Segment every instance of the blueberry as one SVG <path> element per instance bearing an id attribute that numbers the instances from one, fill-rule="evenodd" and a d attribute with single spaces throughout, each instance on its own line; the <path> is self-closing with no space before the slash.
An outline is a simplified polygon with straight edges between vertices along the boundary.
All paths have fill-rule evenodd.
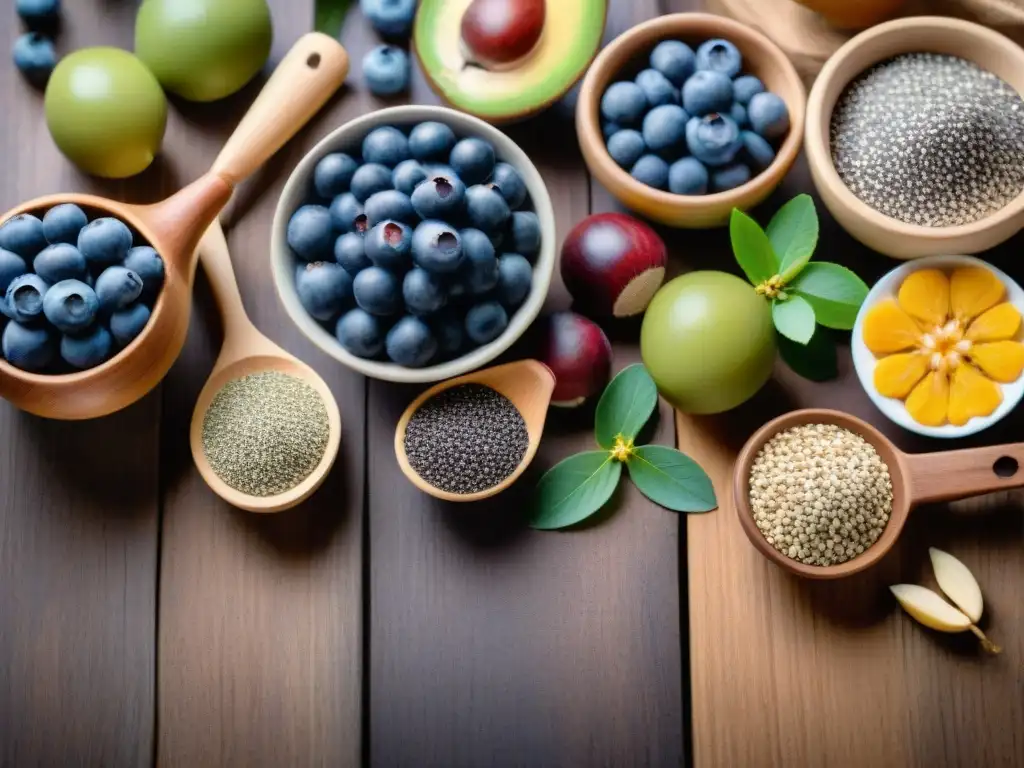
<path id="1" fill-rule="evenodd" d="M 94 290 L 83 282 L 76 279 L 65 279 L 53 285 L 45 294 L 43 300 L 43 311 L 47 320 L 63 333 L 74 333 L 82 331 L 94 322 L 99 310 L 99 300 Z"/>
<path id="2" fill-rule="evenodd" d="M 397 190 L 392 189 L 376 193 L 366 201 L 365 208 L 368 226 L 372 228 L 382 221 L 389 220 L 394 220 L 409 224 L 418 223 L 418 217 L 414 210 L 409 196 Z"/>
<path id="3" fill-rule="evenodd" d="M 87 266 L 85 258 L 75 246 L 64 243 L 59 243 L 43 249 L 33 260 L 33 268 L 36 273 L 49 283 L 55 283 L 62 280 L 83 278 L 87 272 Z"/>
<path id="4" fill-rule="evenodd" d="M 634 165 L 630 172 L 631 176 L 642 183 L 657 189 L 667 189 L 669 164 L 663 159 L 655 155 L 648 154 L 641 157 Z"/>
<path id="5" fill-rule="evenodd" d="M 363 203 L 375 193 L 387 190 L 392 188 L 392 172 L 388 167 L 378 163 L 366 163 L 357 169 L 351 183 L 351 192 L 359 203 Z"/>
<path id="6" fill-rule="evenodd" d="M 382 126 L 371 131 L 364 139 L 362 145 L 362 153 L 363 161 L 367 163 L 377 163 L 392 168 L 411 157 L 407 137 L 399 130 L 392 126 Z"/>
<path id="7" fill-rule="evenodd" d="M 631 129 L 625 129 L 617 132 L 608 139 L 607 146 L 609 154 L 620 167 L 629 170 L 646 151 L 646 145 L 642 136 L 638 131 Z"/>
<path id="8" fill-rule="evenodd" d="M 379 319 L 373 315 L 360 308 L 356 308 L 349 311 L 340 317 L 336 325 L 335 334 L 339 342 L 347 351 L 361 358 L 373 358 L 380 354 L 384 346 L 383 331 Z"/>
<path id="9" fill-rule="evenodd" d="M 363 206 L 351 192 L 336 196 L 332 201 L 329 209 L 330 219 L 334 231 L 363 233 L 368 229 L 367 217 Z"/>
<path id="10" fill-rule="evenodd" d="M 304 205 L 293 213 L 287 226 L 286 238 L 289 245 L 298 257 L 307 262 L 321 261 L 330 257 L 335 237 L 331 213 L 327 208 L 317 205 Z M 79 239 L 79 246 L 86 258 L 92 259 L 83 248 L 83 240 L 90 227 L 87 227 Z M 128 248 L 124 248 L 124 252 L 118 260 L 122 261 L 127 256 Z"/>
<path id="11" fill-rule="evenodd" d="M 94 220 L 80 230 L 77 242 L 78 249 L 91 265 L 99 265 L 122 262 L 132 247 L 133 238 L 131 231 L 125 223 L 113 217 L 102 217 Z"/>
<path id="12" fill-rule="evenodd" d="M 94 367 L 105 361 L 110 355 L 113 344 L 112 336 L 108 330 L 101 325 L 97 324 L 87 334 L 78 336 L 64 335 L 61 340 L 60 347 L 61 357 L 70 365 L 76 368 L 85 369 Z"/>
<path id="13" fill-rule="evenodd" d="M 395 168 L 392 174 L 392 183 L 394 188 L 407 195 L 411 196 L 414 190 L 419 184 L 427 179 L 427 172 L 417 160 L 410 159 L 401 162 Z"/>
<path id="14" fill-rule="evenodd" d="M 413 257 L 417 265 L 431 272 L 438 273 L 452 273 L 458 270 L 463 257 L 461 239 L 457 232 L 445 222 L 433 220 L 427 220 L 418 225 L 413 234 L 412 245 Z"/>
<path id="15" fill-rule="evenodd" d="M 45 327 L 29 327 L 16 322 L 9 322 L 4 329 L 2 337 L 2 350 L 4 358 L 12 365 L 25 371 L 40 371 L 49 365 L 55 357 L 55 340 L 50 330 Z"/>
<path id="16" fill-rule="evenodd" d="M 507 163 L 499 162 L 495 165 L 491 180 L 491 183 L 502 195 L 512 210 L 518 209 L 525 203 L 528 194 L 526 186 L 519 172 Z"/>
<path id="17" fill-rule="evenodd" d="M 371 266 L 359 272 L 355 277 L 353 283 L 353 290 L 355 301 L 360 308 L 372 314 L 382 316 L 392 315 L 399 311 L 401 304 L 401 288 L 398 280 L 391 272 L 376 266 Z"/>
<path id="18" fill-rule="evenodd" d="M 754 95 L 765 91 L 765 87 L 761 80 L 752 75 L 743 75 L 733 80 L 733 91 L 735 100 L 742 105 L 746 106 Z"/>
<path id="19" fill-rule="evenodd" d="M 295 286 L 301 304 L 312 317 L 321 321 L 328 321 L 335 317 L 353 300 L 353 278 L 344 268 L 333 262 L 316 262 L 299 266 L 296 271 Z"/>
<path id="20" fill-rule="evenodd" d="M 732 81 L 724 74 L 708 70 L 700 70 L 687 80 L 682 89 L 682 97 L 683 107 L 690 116 L 701 116 L 714 112 L 729 112 L 733 99 Z"/>
<path id="21" fill-rule="evenodd" d="M 494 148 L 490 143 L 478 138 L 465 138 L 456 143 L 449 156 L 449 163 L 458 175 L 466 185 L 480 184 L 489 178 L 493 171 L 496 163 Z"/>
<path id="22" fill-rule="evenodd" d="M 439 161 L 443 162 L 447 160 L 457 140 L 453 130 L 442 122 L 428 121 L 416 125 L 409 134 L 409 148 L 413 158 L 423 163 Z"/>
<path id="23" fill-rule="evenodd" d="M 509 249 L 528 258 L 535 256 L 539 252 L 541 243 L 541 231 L 539 217 L 535 212 L 517 211 L 512 214 L 508 230 L 510 237 Z"/>
<path id="24" fill-rule="evenodd" d="M 12 217 L 0 226 L 0 249 L 11 251 L 27 260 L 31 260 L 48 244 L 45 237 L 42 222 L 32 214 L 24 213 Z"/>
<path id="25" fill-rule="evenodd" d="M 602 117 L 607 121 L 618 123 L 622 126 L 638 126 L 649 106 L 647 99 L 643 91 L 636 83 L 623 81 L 612 84 L 605 92 L 601 100 L 600 109 Z"/>
<path id="26" fill-rule="evenodd" d="M 403 271 L 411 267 L 411 255 L 413 233 L 412 229 L 408 226 L 399 222 L 386 220 L 377 224 L 366 236 L 365 249 L 366 255 L 373 264 L 379 267 L 394 271 Z"/>
<path id="27" fill-rule="evenodd" d="M 57 57 L 52 41 L 45 36 L 37 32 L 28 32 L 17 39 L 13 47 L 13 62 L 28 82 L 37 87 L 43 87 L 47 82 L 57 63 Z"/>
<path id="28" fill-rule="evenodd" d="M 366 254 L 365 235 L 354 232 L 348 232 L 338 237 L 335 242 L 334 251 L 335 261 L 352 275 L 356 274 L 362 269 L 370 265 L 370 261 Z"/>
<path id="29" fill-rule="evenodd" d="M 498 265 L 495 248 L 485 233 L 479 230 L 469 228 L 460 231 L 463 251 L 463 262 L 457 274 L 457 281 L 464 292 L 476 295 L 484 294 L 496 286 L 498 279 Z"/>
<path id="30" fill-rule="evenodd" d="M 723 192 L 740 186 L 748 182 L 751 178 L 751 172 L 748 166 L 741 163 L 737 163 L 721 168 L 712 169 L 710 180 L 710 187 L 712 192 Z"/>
<path id="31" fill-rule="evenodd" d="M 498 231 L 507 224 L 511 214 L 508 204 L 498 191 L 488 185 L 475 185 L 466 190 L 466 210 L 468 218 L 472 226 L 486 232 Z"/>
<path id="32" fill-rule="evenodd" d="M 110 313 L 126 306 L 134 301 L 141 295 L 143 284 L 141 277 L 133 271 L 123 266 L 114 266 L 106 268 L 95 280 L 95 291 L 99 301 L 101 312 Z"/>
<path id="33" fill-rule="evenodd" d="M 9 285 L 6 296 L 7 316 L 11 319 L 21 323 L 28 323 L 40 317 L 43 312 L 43 301 L 50 285 L 40 277 L 32 273 L 28 273 L 15 278 Z"/>
<path id="34" fill-rule="evenodd" d="M 0 300 L 4 297 L 11 282 L 16 278 L 28 272 L 28 266 L 23 258 L 17 254 L 11 251 L 0 249 Z"/>
<path id="35" fill-rule="evenodd" d="M 389 45 L 379 45 L 369 51 L 362 60 L 364 78 L 370 91 L 377 96 L 392 96 L 407 90 L 410 82 L 410 63 L 408 55 L 402 49 Z"/>
<path id="36" fill-rule="evenodd" d="M 721 166 L 730 163 L 736 155 L 742 145 L 738 126 L 729 116 L 713 113 L 704 117 L 693 117 L 687 125 L 686 134 L 687 145 L 692 155 L 708 166 Z"/>
<path id="37" fill-rule="evenodd" d="M 80 230 L 88 223 L 87 215 L 76 205 L 68 203 L 58 205 L 48 210 L 42 219 L 43 231 L 46 240 L 52 244 L 63 243 L 76 244 Z"/>
<path id="38" fill-rule="evenodd" d="M 491 301 L 472 306 L 467 313 L 465 319 L 465 330 L 468 337 L 478 345 L 488 344 L 502 334 L 507 327 L 509 318 L 505 308 L 497 302 Z"/>
<path id="39" fill-rule="evenodd" d="M 497 295 L 502 304 L 511 309 L 518 307 L 527 297 L 532 287 L 532 267 L 526 258 L 519 254 L 513 253 L 506 253 L 499 258 L 499 278 L 497 288 Z"/>
<path id="40" fill-rule="evenodd" d="M 689 117 L 681 107 L 674 105 L 668 104 L 656 107 L 647 114 L 643 121 L 643 139 L 648 149 L 654 152 L 661 152 L 681 145 L 685 140 L 686 125 Z"/>
<path id="41" fill-rule="evenodd" d="M 751 131 L 742 131 L 741 136 L 743 156 L 752 167 L 760 171 L 771 165 L 775 157 L 775 152 L 771 145 L 761 136 Z"/>
<path id="42" fill-rule="evenodd" d="M 696 63 L 698 70 L 706 70 L 719 72 L 730 78 L 736 77 L 740 73 L 742 66 L 742 56 L 734 44 L 724 39 L 711 39 L 701 44 L 696 51 Z"/>
<path id="43" fill-rule="evenodd" d="M 462 349 L 465 340 L 464 325 L 462 318 L 454 312 L 443 312 L 432 320 L 432 328 L 434 336 L 438 343 L 438 351 L 442 356 L 449 357 L 457 355 Z"/>
<path id="44" fill-rule="evenodd" d="M 766 139 L 777 139 L 782 137 L 788 132 L 790 125 L 789 114 L 785 102 L 776 94 L 769 92 L 754 94 L 747 107 L 748 119 L 753 130 Z"/>
<path id="45" fill-rule="evenodd" d="M 619 131 L 624 130 L 623 126 L 615 122 L 609 121 L 604 121 L 602 124 L 602 133 L 606 141 L 613 135 Z"/>
<path id="46" fill-rule="evenodd" d="M 423 165 L 429 179 L 439 176 L 444 176 L 454 180 L 459 176 L 452 167 L 446 163 L 427 163 Z"/>
<path id="47" fill-rule="evenodd" d="M 112 314 L 109 321 L 110 331 L 116 343 L 121 347 L 125 347 L 140 334 L 147 324 L 151 315 L 150 308 L 141 302 L 136 302 L 123 309 Z"/>
<path id="48" fill-rule="evenodd" d="M 461 212 L 465 202 L 466 190 L 464 183 L 454 173 L 450 175 L 433 175 L 425 181 L 418 185 L 411 196 L 411 203 L 417 214 L 424 219 L 439 218 L 449 218 Z"/>
<path id="49" fill-rule="evenodd" d="M 740 128 L 742 128 L 748 125 L 748 121 L 746 108 L 738 102 L 734 102 L 730 109 L 729 115 Z"/>
<path id="50" fill-rule="evenodd" d="M 638 74 L 635 81 L 643 92 L 649 105 L 653 107 L 668 104 L 680 104 L 680 92 L 660 71 L 653 69 L 645 69 Z"/>
<path id="51" fill-rule="evenodd" d="M 709 180 L 708 170 L 700 161 L 693 157 L 685 157 L 672 164 L 669 169 L 668 188 L 672 193 L 682 195 L 702 195 L 707 193 Z"/>
<path id="52" fill-rule="evenodd" d="M 696 58 L 692 48 L 680 41 L 668 40 L 660 43 L 653 49 L 649 61 L 652 68 L 662 73 L 675 87 L 682 87 L 685 82 L 694 72 L 696 68 Z"/>
<path id="53" fill-rule="evenodd" d="M 386 37 L 400 37 L 407 38 L 411 31 L 416 9 L 416 0 L 360 0 L 360 10 L 379 34 Z"/>
<path id="54" fill-rule="evenodd" d="M 349 191 L 353 176 L 358 168 L 357 161 L 347 154 L 339 152 L 329 154 L 320 159 L 314 168 L 314 187 L 319 196 L 326 199 L 332 199 L 341 194 Z"/>
<path id="55" fill-rule="evenodd" d="M 144 295 L 150 298 L 155 297 L 161 287 L 164 277 L 165 267 L 162 259 L 155 249 L 149 246 L 138 246 L 129 250 L 128 254 L 123 262 L 123 266 L 135 272 L 142 279 Z"/>
<path id="56" fill-rule="evenodd" d="M 421 367 L 427 364 L 436 354 L 438 347 L 437 342 L 426 323 L 418 317 L 406 316 L 399 320 L 388 333 L 386 339 L 386 348 L 388 356 L 393 362 L 406 367 Z"/>
<path id="57" fill-rule="evenodd" d="M 406 307 L 411 313 L 418 315 L 425 315 L 433 313 L 443 307 L 447 300 L 447 296 L 444 283 L 439 277 L 420 268 L 416 267 L 405 274 L 403 281 L 403 296 Z"/>

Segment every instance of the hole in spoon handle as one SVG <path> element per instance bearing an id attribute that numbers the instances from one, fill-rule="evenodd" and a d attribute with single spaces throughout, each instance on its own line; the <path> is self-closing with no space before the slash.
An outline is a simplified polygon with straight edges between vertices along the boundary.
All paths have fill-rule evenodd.
<path id="1" fill-rule="evenodd" d="M 1009 444 L 954 451 L 911 455 L 907 457 L 913 503 L 939 502 L 960 499 L 996 491 L 1024 487 L 1024 471 L 1020 471 L 1020 465 L 1024 460 L 1024 444 Z"/>

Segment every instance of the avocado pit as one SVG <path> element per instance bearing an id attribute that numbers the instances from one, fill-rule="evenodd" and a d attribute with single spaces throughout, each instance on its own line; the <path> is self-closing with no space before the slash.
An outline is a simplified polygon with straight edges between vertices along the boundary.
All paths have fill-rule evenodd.
<path id="1" fill-rule="evenodd" d="M 513 69 L 536 49 L 542 34 L 546 18 L 546 0 L 473 0 L 463 15 L 461 23 L 461 43 L 467 66 L 474 65 L 488 70 L 499 71 Z"/>

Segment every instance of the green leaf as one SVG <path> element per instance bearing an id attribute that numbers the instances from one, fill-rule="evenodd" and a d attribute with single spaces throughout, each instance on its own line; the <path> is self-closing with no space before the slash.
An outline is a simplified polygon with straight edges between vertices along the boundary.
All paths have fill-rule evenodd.
<path id="1" fill-rule="evenodd" d="M 353 0 L 315 0 L 315 12 L 314 29 L 335 39 L 339 38 L 346 16 Z"/>
<path id="2" fill-rule="evenodd" d="M 806 194 L 801 194 L 792 199 L 781 208 L 772 219 L 767 228 L 767 235 L 773 250 L 780 261 L 779 273 L 784 283 L 790 281 L 801 271 L 811 258 L 816 247 L 819 233 L 819 223 L 812 198 Z"/>
<path id="3" fill-rule="evenodd" d="M 808 302 L 798 295 L 793 295 L 787 299 L 773 301 L 772 312 L 774 325 L 780 334 L 800 344 L 808 343 L 814 334 L 816 322 L 814 309 Z"/>
<path id="4" fill-rule="evenodd" d="M 602 395 L 597 407 L 595 417 L 595 430 L 597 442 L 601 447 L 609 450 L 613 447 L 617 436 L 630 440 L 634 439 L 650 418 L 657 405 L 657 386 L 643 364 L 634 364 L 623 369 L 611 382 Z"/>
<path id="5" fill-rule="evenodd" d="M 858 310 L 868 294 L 868 286 L 852 271 L 838 264 L 819 262 L 807 265 L 789 285 L 790 289 L 806 299 L 814 309 L 817 322 L 827 327 L 843 330 L 852 329 Z"/>
<path id="6" fill-rule="evenodd" d="M 534 492 L 530 524 L 534 529 L 553 530 L 573 525 L 580 522 L 598 511 L 610 498 L 620 480 L 622 466 L 621 462 L 613 460 L 607 451 L 593 451 L 577 454 L 564 460 L 544 474 Z"/>
<path id="7" fill-rule="evenodd" d="M 710 478 L 698 464 L 686 455 L 672 448 L 656 445 L 638 446 L 629 458 L 627 464 L 631 479 L 640 491 L 652 501 L 668 509 L 679 512 L 706 512 L 717 508 L 717 502 Z"/>
<path id="8" fill-rule="evenodd" d="M 779 265 L 768 237 L 757 222 L 738 209 L 733 209 L 730 221 L 730 237 L 735 258 L 749 281 L 755 286 L 769 279 L 778 273 Z"/>
<path id="9" fill-rule="evenodd" d="M 777 340 L 780 355 L 789 367 L 799 375 L 812 381 L 825 381 L 835 379 L 838 375 L 838 365 L 836 345 L 826 329 L 818 325 L 810 341 L 806 344 L 800 344 L 780 335 Z"/>

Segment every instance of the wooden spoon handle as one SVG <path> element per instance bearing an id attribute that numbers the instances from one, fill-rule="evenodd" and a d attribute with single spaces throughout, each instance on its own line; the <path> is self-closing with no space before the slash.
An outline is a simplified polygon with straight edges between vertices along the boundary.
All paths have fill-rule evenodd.
<path id="1" fill-rule="evenodd" d="M 219 220 L 214 220 L 201 239 L 198 248 L 201 263 L 209 281 L 222 317 L 225 339 L 229 340 L 241 336 L 250 336 L 256 330 L 247 316 L 234 272 L 225 235 Z"/>
<path id="2" fill-rule="evenodd" d="M 282 146 L 316 113 L 344 81 L 349 69 L 349 57 L 340 43 L 324 34 L 313 32 L 301 37 L 279 64 L 215 161 L 212 171 L 234 186 L 248 177 Z"/>
<path id="3" fill-rule="evenodd" d="M 1024 487 L 1024 443 L 1018 443 L 928 454 L 905 455 L 912 504 L 950 501 L 1002 490 Z"/>

